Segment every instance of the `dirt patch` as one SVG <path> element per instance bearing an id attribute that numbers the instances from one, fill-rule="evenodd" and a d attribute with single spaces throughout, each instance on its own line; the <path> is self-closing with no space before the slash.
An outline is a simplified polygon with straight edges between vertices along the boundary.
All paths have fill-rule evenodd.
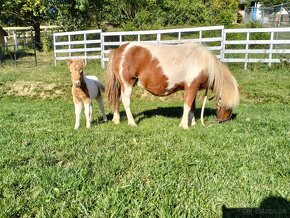
<path id="1" fill-rule="evenodd" d="M 63 85 L 52 83 L 48 84 L 43 82 L 27 81 L 17 81 L 13 82 L 9 82 L 5 83 L 5 85 L 1 87 L 3 89 L 2 92 L 5 95 L 14 96 L 18 96 L 35 97 L 44 99 L 51 98 L 55 98 L 62 97 L 67 94 L 70 93 L 70 88 L 66 86 L 68 85 Z"/>

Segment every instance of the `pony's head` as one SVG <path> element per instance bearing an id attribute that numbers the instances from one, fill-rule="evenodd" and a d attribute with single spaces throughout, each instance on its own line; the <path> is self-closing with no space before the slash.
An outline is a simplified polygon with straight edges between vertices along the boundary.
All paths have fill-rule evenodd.
<path id="1" fill-rule="evenodd" d="M 232 116 L 232 110 L 234 109 L 227 107 L 223 106 L 222 102 L 220 98 L 218 98 L 216 105 L 217 119 L 218 123 L 220 123 L 230 120 Z"/>
<path id="2" fill-rule="evenodd" d="M 74 87 L 80 87 L 83 79 L 83 75 L 84 61 L 82 60 L 70 60 L 68 61 L 68 65 L 71 75 L 71 79 Z"/>
<path id="3" fill-rule="evenodd" d="M 221 68 L 218 75 L 214 78 L 217 80 L 215 84 L 215 89 L 217 94 L 216 107 L 217 116 L 217 120 L 219 123 L 227 121 L 231 119 L 232 117 L 232 112 L 235 107 L 239 104 L 239 88 L 236 80 L 232 74 L 227 66 L 223 64 L 220 64 Z"/>

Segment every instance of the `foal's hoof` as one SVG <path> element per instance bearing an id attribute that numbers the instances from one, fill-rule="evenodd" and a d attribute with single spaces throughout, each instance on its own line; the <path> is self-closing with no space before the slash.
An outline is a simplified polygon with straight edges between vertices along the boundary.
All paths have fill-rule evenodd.
<path id="1" fill-rule="evenodd" d="M 120 123 L 120 120 L 112 120 L 113 123 L 117 125 L 118 124 Z"/>
<path id="2" fill-rule="evenodd" d="M 128 125 L 132 126 L 137 127 L 137 125 L 134 121 L 134 123 L 132 122 L 128 122 Z"/>

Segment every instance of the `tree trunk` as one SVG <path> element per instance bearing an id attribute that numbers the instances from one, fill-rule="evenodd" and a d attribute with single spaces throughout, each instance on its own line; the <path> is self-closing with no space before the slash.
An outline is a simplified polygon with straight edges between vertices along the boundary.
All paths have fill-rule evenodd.
<path id="1" fill-rule="evenodd" d="M 35 47 L 38 51 L 41 51 L 42 49 L 41 37 L 40 28 L 40 22 L 38 22 L 36 21 L 33 25 L 33 26 L 35 33 L 34 39 Z"/>

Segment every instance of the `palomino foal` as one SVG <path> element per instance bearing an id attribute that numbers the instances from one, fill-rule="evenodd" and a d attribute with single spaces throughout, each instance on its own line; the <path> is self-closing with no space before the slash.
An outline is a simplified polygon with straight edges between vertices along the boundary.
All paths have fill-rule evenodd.
<path id="1" fill-rule="evenodd" d="M 90 128 L 92 120 L 92 100 L 95 99 L 97 100 L 99 106 L 103 116 L 103 121 L 107 121 L 107 118 L 105 112 L 101 92 L 101 88 L 104 92 L 104 87 L 100 80 L 95 76 L 86 76 L 83 71 L 84 66 L 84 62 L 81 60 L 71 60 L 67 63 L 71 74 L 72 86 L 72 90 L 73 100 L 75 108 L 75 114 L 76 118 L 75 123 L 75 129 L 78 129 L 80 126 L 80 120 L 83 103 L 84 105 L 86 120 L 86 128 Z"/>

